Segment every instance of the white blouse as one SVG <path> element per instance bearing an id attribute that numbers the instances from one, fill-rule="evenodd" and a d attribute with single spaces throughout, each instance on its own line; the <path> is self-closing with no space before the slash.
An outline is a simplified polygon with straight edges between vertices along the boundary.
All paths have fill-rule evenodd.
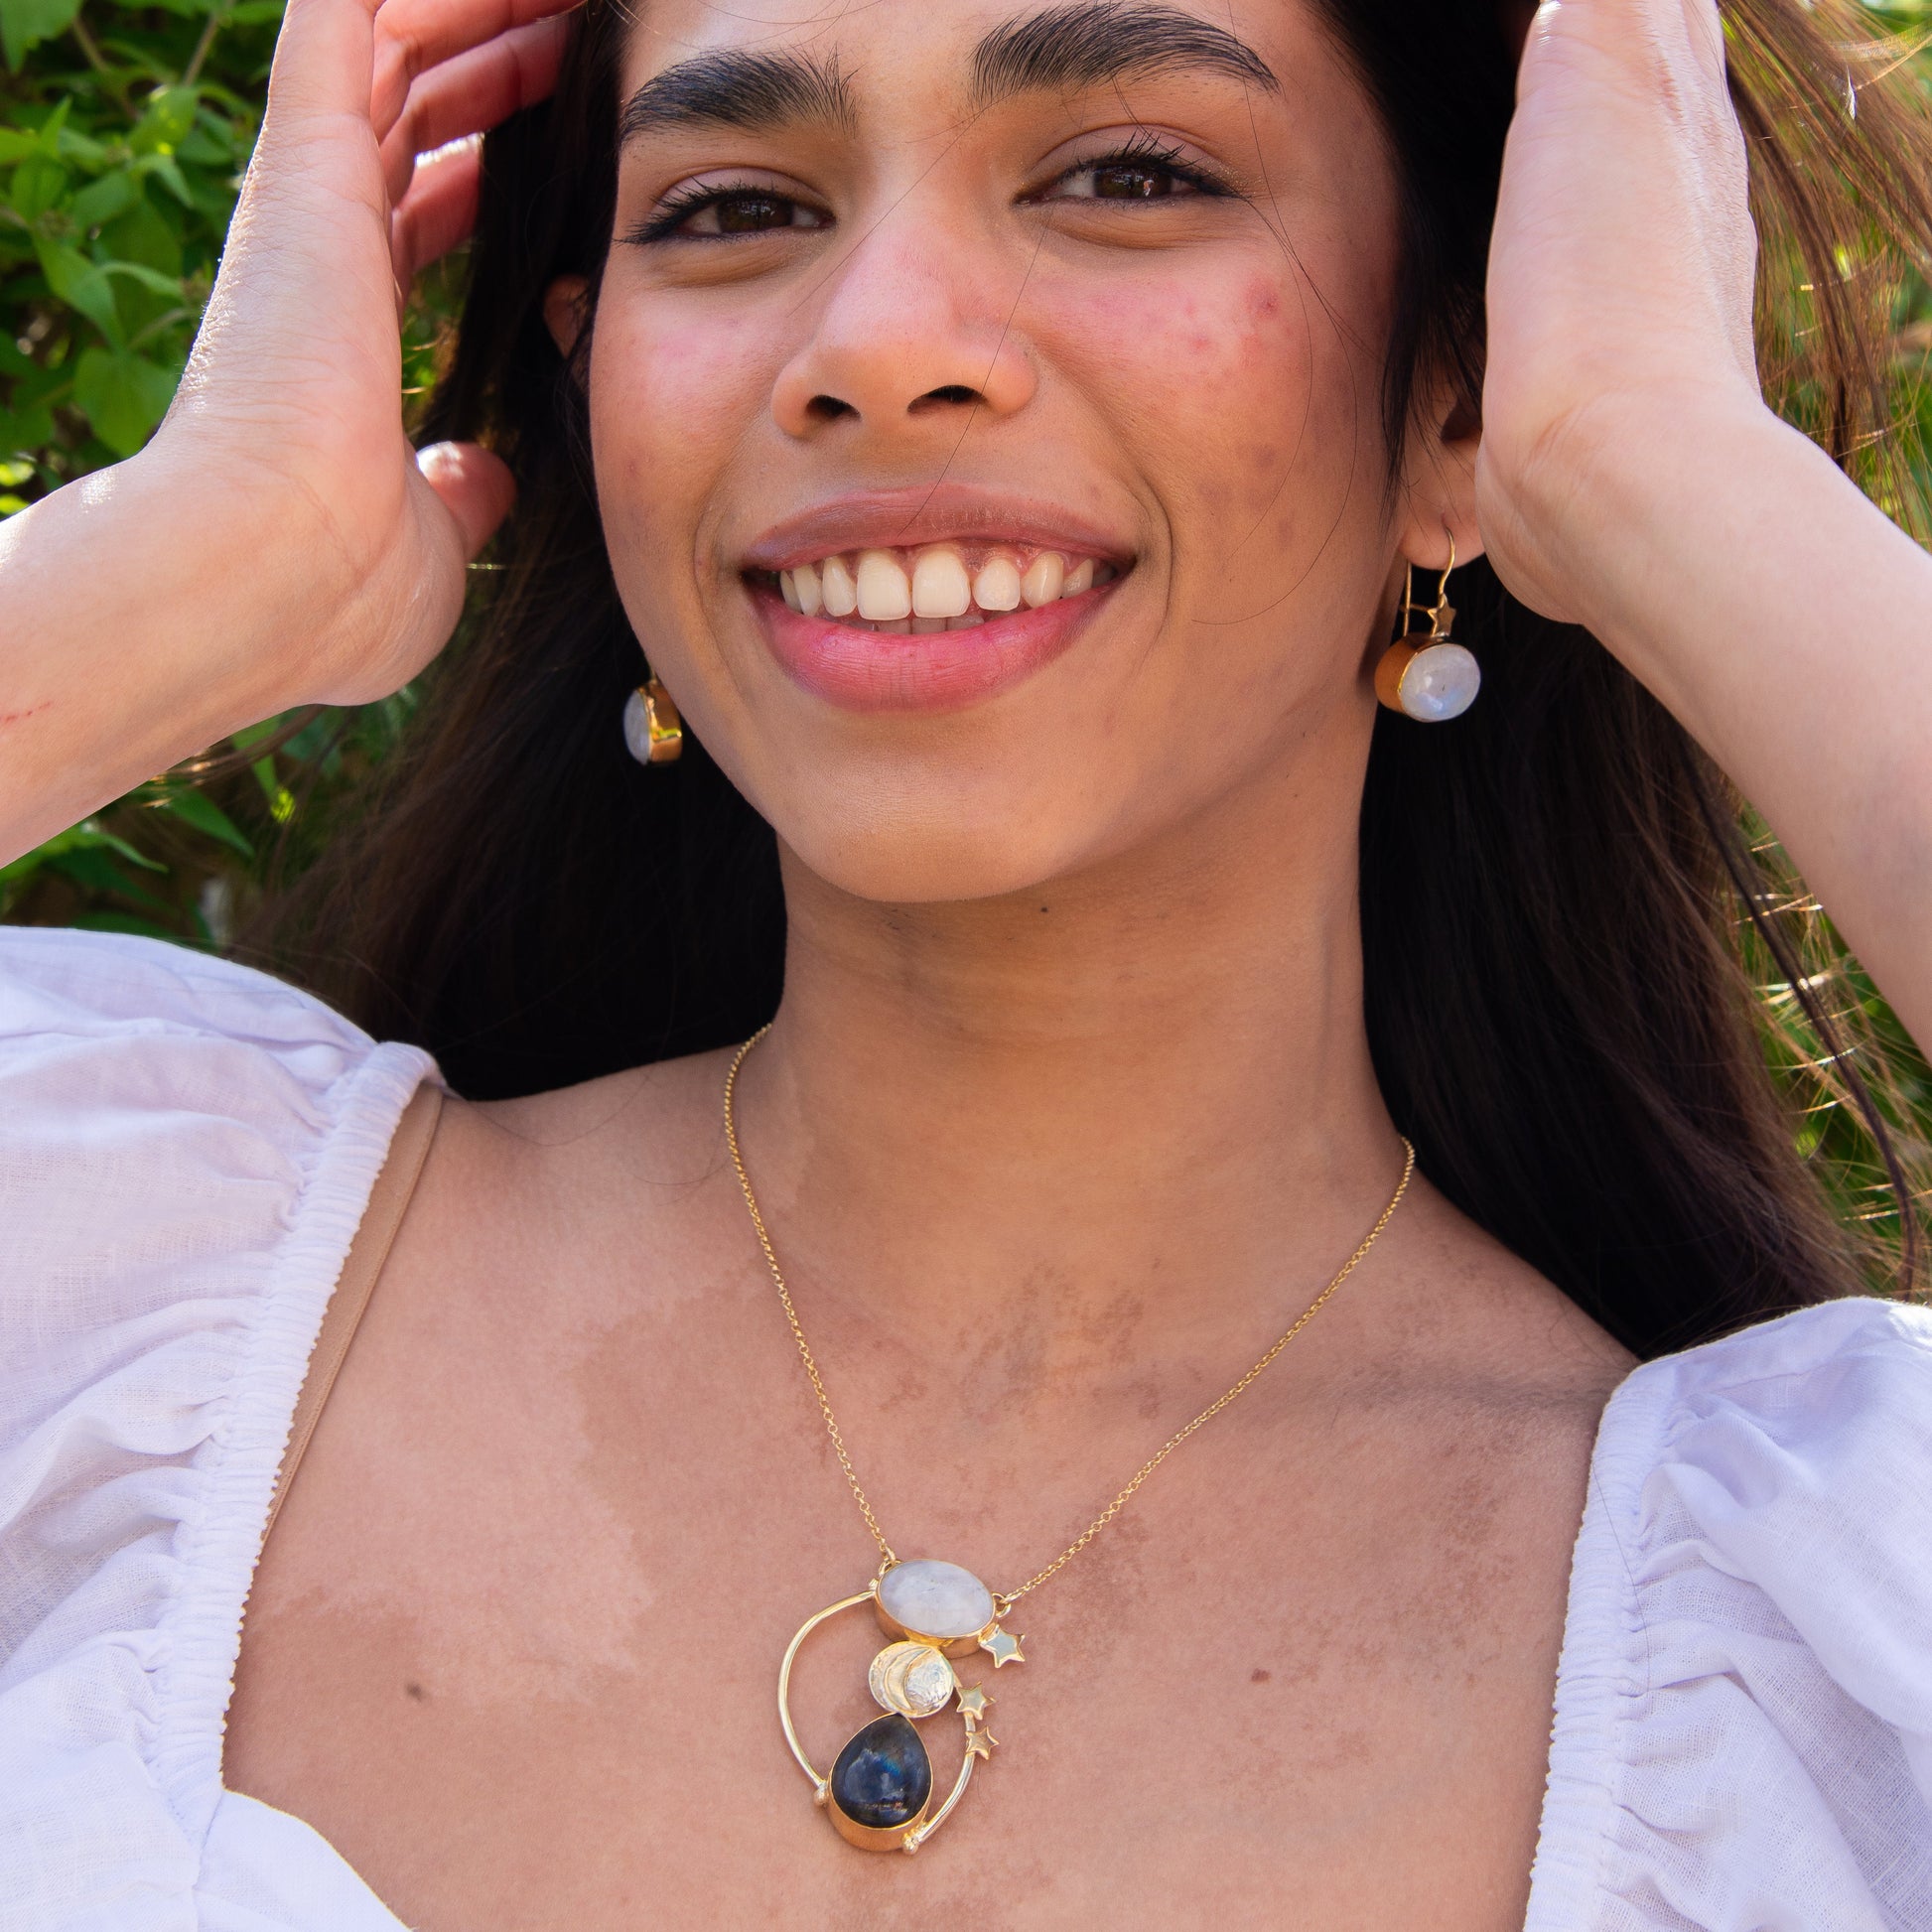
<path id="1" fill-rule="evenodd" d="M 0 1925 L 21 1932 L 399 1932 L 399 1922 L 319 1833 L 222 1783 L 222 1732 L 245 1599 L 307 1356 L 401 1110 L 434 1065 L 417 1049 L 374 1042 L 314 999 L 246 970 L 146 940 L 0 928 Z M 1864 1299 L 1824 1305 L 1637 1369 L 1603 1415 L 1574 1566 L 1527 1932 L 1932 1932 L 1932 1314 Z"/>

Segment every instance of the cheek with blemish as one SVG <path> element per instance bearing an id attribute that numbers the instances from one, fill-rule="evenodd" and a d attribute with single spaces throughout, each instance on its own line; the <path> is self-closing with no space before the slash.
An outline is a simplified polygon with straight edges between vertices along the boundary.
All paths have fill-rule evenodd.
<path id="1" fill-rule="evenodd" d="M 1230 520 L 1245 531 L 1302 502 L 1333 501 L 1358 467 L 1361 382 L 1331 308 L 1310 289 L 1293 287 L 1284 272 L 1247 270 L 1205 279 L 1197 268 L 1083 285 L 1072 280 L 1040 290 L 1040 322 L 1057 357 L 1076 360 L 1083 388 L 1105 409 L 1118 412 L 1141 467 L 1182 524 L 1197 515 L 1205 533 Z M 1327 520 L 1311 514 L 1299 520 L 1314 528 Z"/>
<path id="2" fill-rule="evenodd" d="M 730 478 L 748 429 L 765 409 L 774 373 L 785 352 L 784 343 L 753 316 L 713 318 L 688 326 L 623 300 L 622 292 L 608 290 L 600 310 L 590 366 L 589 406 L 600 514 L 618 583 L 635 622 L 682 625 L 678 611 L 690 594 L 689 563 L 701 551 L 700 522 Z"/>

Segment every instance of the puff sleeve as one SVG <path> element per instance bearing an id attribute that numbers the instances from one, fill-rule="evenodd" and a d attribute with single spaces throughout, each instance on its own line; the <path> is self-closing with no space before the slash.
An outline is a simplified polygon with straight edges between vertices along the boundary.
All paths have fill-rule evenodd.
<path id="1" fill-rule="evenodd" d="M 156 942 L 69 931 L 0 928 L 0 1901 L 7 1925 L 77 1932 L 154 1932 L 213 1924 L 197 1896 L 205 1842 L 220 1798 L 220 1737 L 249 1581 L 307 1356 L 402 1109 L 433 1064 L 416 1048 L 377 1044 L 320 1003 L 263 975 Z"/>

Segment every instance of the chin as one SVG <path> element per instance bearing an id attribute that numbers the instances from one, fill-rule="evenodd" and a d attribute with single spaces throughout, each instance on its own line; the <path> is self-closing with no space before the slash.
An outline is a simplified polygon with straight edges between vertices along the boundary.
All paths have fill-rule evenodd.
<path id="1" fill-rule="evenodd" d="M 880 816 L 840 814 L 835 822 L 813 813 L 793 824 L 777 818 L 778 837 L 796 861 L 835 891 L 869 901 L 903 904 L 956 902 L 997 898 L 1034 890 L 1078 869 L 1083 855 L 1064 841 L 1040 837 L 1041 828 L 1002 814 L 963 823 L 957 817 L 933 813 L 927 800 L 922 807 Z"/>

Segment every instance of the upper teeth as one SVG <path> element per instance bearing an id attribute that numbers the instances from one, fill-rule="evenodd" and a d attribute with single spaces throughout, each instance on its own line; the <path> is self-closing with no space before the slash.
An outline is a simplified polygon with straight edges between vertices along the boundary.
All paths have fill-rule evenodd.
<path id="1" fill-rule="evenodd" d="M 863 550 L 851 561 L 836 554 L 777 573 L 785 604 L 805 616 L 825 615 L 901 627 L 938 628 L 947 623 L 968 624 L 981 621 L 981 614 L 1041 607 L 1060 598 L 1079 595 L 1116 574 L 1090 557 L 1073 562 L 1054 551 L 1040 551 L 1027 561 L 1010 549 L 985 551 L 973 569 L 957 545 L 936 543 L 914 552 L 909 573 L 899 554 L 886 549 Z"/>

